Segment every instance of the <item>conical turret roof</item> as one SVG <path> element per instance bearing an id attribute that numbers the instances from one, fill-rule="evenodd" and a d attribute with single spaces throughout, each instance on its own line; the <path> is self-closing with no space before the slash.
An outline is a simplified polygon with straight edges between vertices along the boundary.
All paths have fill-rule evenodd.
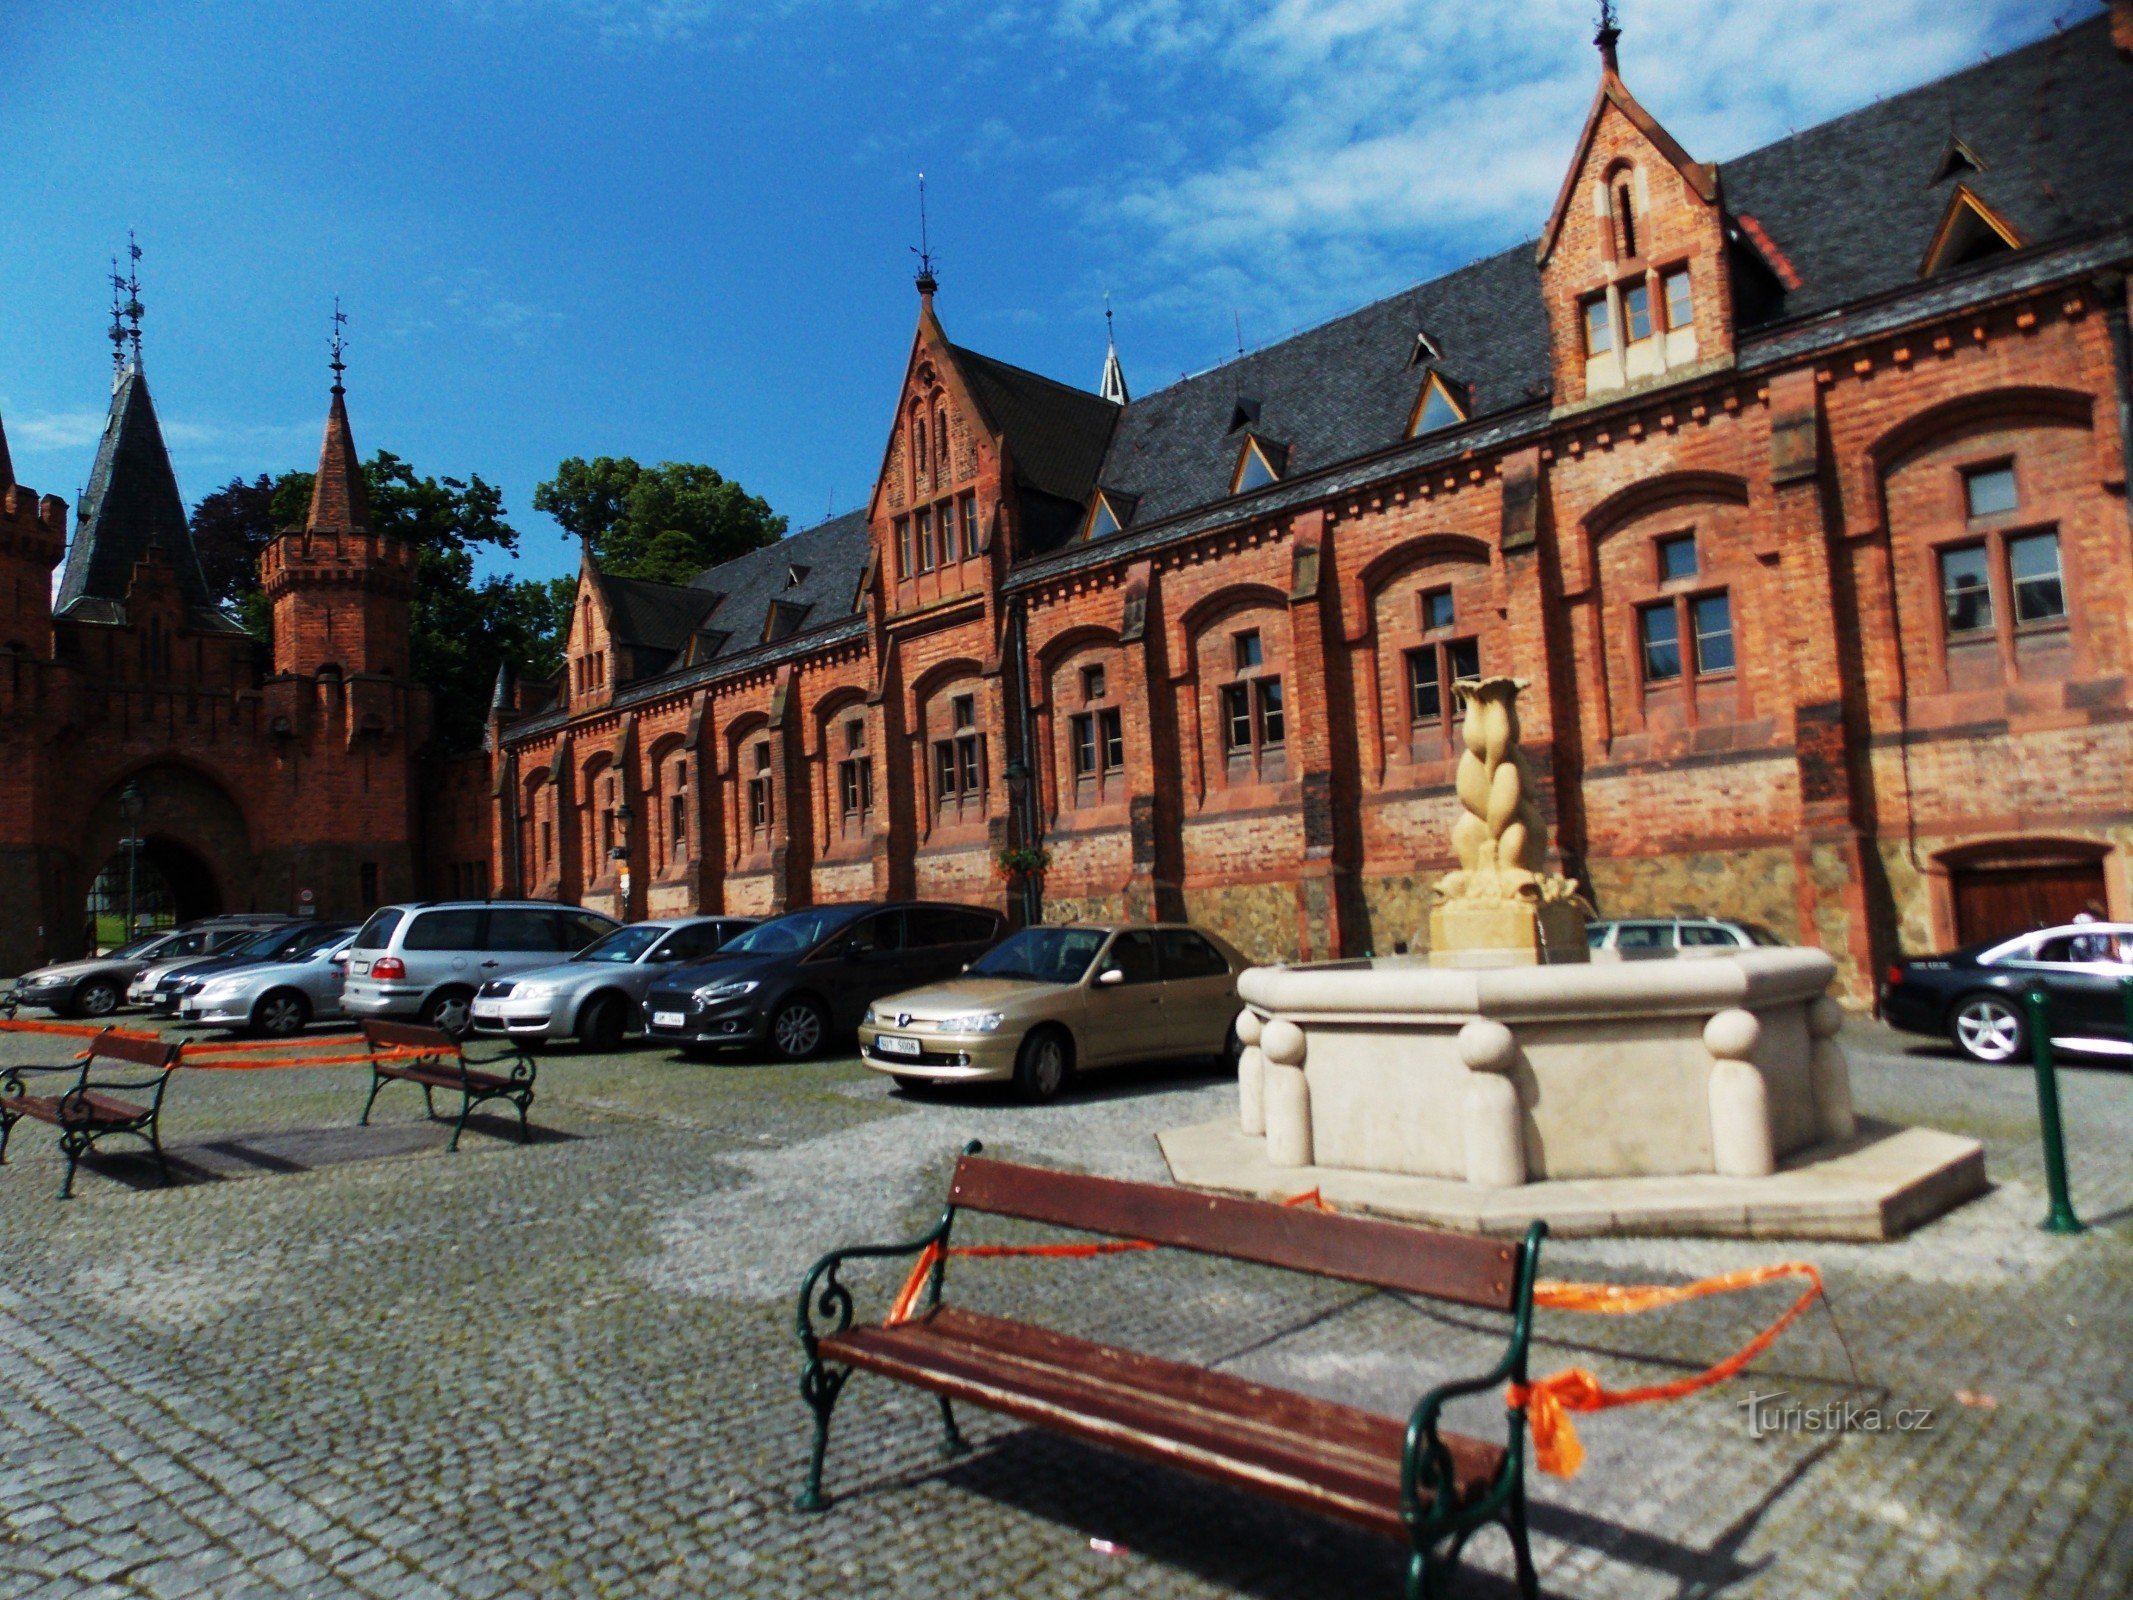
<path id="1" fill-rule="evenodd" d="M 79 509 L 76 536 L 70 547 L 54 615 L 123 622 L 123 607 L 135 565 L 156 547 L 172 570 L 193 626 L 227 632 L 237 628 L 213 603 L 191 534 L 145 379 L 138 365 L 127 365 L 118 378 L 90 480 Z"/>
<path id="2" fill-rule="evenodd" d="M 365 529 L 369 526 L 365 481 L 353 442 L 343 387 L 335 382 L 318 469 L 313 487 L 306 526 L 312 530 L 345 532 Z"/>

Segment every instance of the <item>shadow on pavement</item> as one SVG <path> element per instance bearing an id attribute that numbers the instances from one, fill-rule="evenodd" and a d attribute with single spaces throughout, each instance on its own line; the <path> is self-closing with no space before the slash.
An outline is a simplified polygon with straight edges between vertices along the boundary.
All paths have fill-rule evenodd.
<path id="1" fill-rule="evenodd" d="M 173 1188 L 271 1176 L 297 1174 L 353 1163 L 398 1158 L 446 1148 L 452 1136 L 451 1119 L 324 1128 L 277 1130 L 165 1145 Z M 157 1160 L 144 1148 L 93 1152 L 81 1162 L 81 1175 L 106 1178 L 133 1190 L 166 1188 Z M 516 1118 L 477 1113 L 468 1120 L 460 1151 L 471 1152 L 491 1141 L 518 1148 L 519 1132 Z M 535 1124 L 530 1127 L 530 1145 L 575 1142 L 583 1136 Z"/>

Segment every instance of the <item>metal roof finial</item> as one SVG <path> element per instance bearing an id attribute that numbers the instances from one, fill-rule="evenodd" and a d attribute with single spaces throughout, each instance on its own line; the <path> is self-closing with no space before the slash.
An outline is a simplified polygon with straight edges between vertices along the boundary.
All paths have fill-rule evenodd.
<path id="1" fill-rule="evenodd" d="M 141 326 L 144 308 L 139 296 L 138 264 L 143 253 L 137 243 L 134 231 L 129 229 L 128 272 L 124 280 L 119 280 L 114 272 L 114 287 L 124 293 L 123 313 L 129 324 L 126 337 L 131 346 L 132 367 L 137 373 L 141 368 Z"/>
<path id="2" fill-rule="evenodd" d="M 1600 10 L 1594 41 L 1600 54 L 1605 71 L 1611 74 L 1618 74 L 1617 46 L 1621 33 L 1616 14 L 1613 0 L 1601 0 Z"/>
<path id="3" fill-rule="evenodd" d="M 925 174 L 921 171 L 918 175 L 918 193 L 921 243 L 912 249 L 919 259 L 919 269 L 914 281 L 922 296 L 930 298 L 937 288 L 933 259 L 930 253 L 926 199 L 926 187 Z"/>
<path id="4" fill-rule="evenodd" d="M 348 320 L 336 294 L 332 319 L 332 328 L 329 344 L 330 353 L 329 366 L 334 375 L 332 393 L 337 396 L 344 394 L 343 375 L 347 367 L 344 360 L 345 340 L 342 332 Z"/>

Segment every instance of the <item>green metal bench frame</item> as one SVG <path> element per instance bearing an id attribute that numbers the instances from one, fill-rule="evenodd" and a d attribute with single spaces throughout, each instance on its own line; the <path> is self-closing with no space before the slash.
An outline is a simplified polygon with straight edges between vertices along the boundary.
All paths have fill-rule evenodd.
<path id="1" fill-rule="evenodd" d="M 159 1140 L 160 1113 L 171 1076 L 181 1063 L 183 1045 L 121 1036 L 108 1028 L 91 1040 L 88 1052 L 78 1065 L 50 1066 L 19 1065 L 0 1070 L 0 1164 L 4 1162 L 15 1124 L 26 1117 L 54 1124 L 60 1131 L 60 1148 L 68 1160 L 60 1198 L 71 1199 L 78 1163 L 103 1139 L 117 1134 L 138 1138 L 150 1147 L 166 1187 L 174 1181 Z M 24 1074 L 71 1074 L 76 1082 L 56 1096 L 29 1095 Z M 114 1066 L 149 1069 L 147 1077 L 113 1077 L 104 1075 Z M 147 1105 L 109 1099 L 112 1093 L 148 1091 Z"/>
<path id="2" fill-rule="evenodd" d="M 1439 1432 L 1447 1402 L 1527 1382 L 1534 1285 L 1546 1223 L 1534 1222 L 1514 1246 L 1515 1262 L 1505 1309 L 1512 1320 L 1506 1349 L 1494 1368 L 1479 1376 L 1440 1385 L 1426 1392 L 1412 1410 L 1405 1433 L 1400 1480 L 1400 1512 L 1411 1550 L 1405 1587 L 1409 1600 L 1430 1600 L 1447 1592 L 1468 1539 L 1486 1525 L 1501 1524 L 1512 1542 L 1520 1592 L 1530 1600 L 1539 1593 L 1527 1535 L 1524 1487 L 1524 1444 L 1527 1428 L 1524 1408 L 1506 1406 L 1507 1440 L 1503 1464 L 1487 1492 L 1460 1506 L 1451 1455 Z M 799 1389 L 815 1420 L 806 1481 L 794 1507 L 803 1512 L 821 1511 L 830 1504 L 822 1489 L 822 1473 L 832 1413 L 853 1368 L 823 1360 L 820 1342 L 852 1328 L 855 1302 L 840 1273 L 849 1262 L 917 1256 L 937 1244 L 941 1250 L 928 1275 L 918 1315 L 940 1306 L 947 1251 L 959 1207 L 955 1197 L 965 1165 L 959 1161 L 950 1197 L 934 1227 L 913 1240 L 853 1246 L 830 1251 L 809 1268 L 800 1289 L 795 1326 L 806 1357 Z M 936 1393 L 944 1429 L 943 1453 L 953 1456 L 965 1450 L 948 1395 Z M 1297 1213 L 1268 1202 L 1224 1201 L 1229 1206 L 1259 1206 L 1295 1218 Z M 966 1161 L 983 1149 L 973 1140 L 962 1151 Z M 1061 1173 L 1081 1184 L 1110 1182 Z M 1117 1189 L 1152 1189 L 1157 1186 L 1118 1184 Z M 1415 1229 L 1418 1242 L 1431 1236 L 1426 1230 Z M 1062 1227 L 1086 1226 L 1061 1218 Z M 1226 1254 L 1201 1245 L 1203 1253 Z"/>
<path id="3" fill-rule="evenodd" d="M 513 1039 L 498 1040 L 504 1049 L 492 1057 L 469 1061 L 463 1041 L 441 1030 L 418 1025 L 372 1020 L 361 1024 L 373 1077 L 359 1125 L 366 1126 L 380 1090 L 389 1081 L 407 1081 L 422 1087 L 428 1117 L 437 1120 L 433 1094 L 440 1089 L 461 1096 L 461 1104 L 448 1150 L 456 1153 L 469 1117 L 478 1105 L 494 1100 L 504 1100 L 517 1107 L 522 1143 L 531 1143 L 527 1116 L 534 1097 L 537 1062 Z M 512 1064 L 508 1074 L 490 1070 L 508 1061 Z"/>

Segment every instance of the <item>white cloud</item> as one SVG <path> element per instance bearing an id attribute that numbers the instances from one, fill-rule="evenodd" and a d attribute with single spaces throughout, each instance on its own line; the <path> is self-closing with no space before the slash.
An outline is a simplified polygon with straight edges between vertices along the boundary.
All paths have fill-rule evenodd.
<path id="1" fill-rule="evenodd" d="M 1148 277 L 1174 286 L 1152 298 L 1181 304 L 1220 290 L 1295 312 L 1299 296 L 1321 314 L 1395 280 L 1420 276 L 1533 234 L 1545 219 L 1598 79 L 1587 0 L 1528 0 L 1514 7 L 1463 0 L 1279 0 L 1247 7 L 1210 0 L 1070 0 L 1055 26 L 1068 36 L 1130 45 L 1183 71 L 1186 55 L 1212 55 L 1237 137 L 1193 139 L 1177 158 L 1068 193 L 1092 224 L 1139 235 L 1154 259 Z M 1711 4 L 1708 0 L 1643 0 L 1626 8 L 1623 72 L 1642 100 L 1698 157 L 1721 159 L 1972 61 L 2016 16 L 2030 33 L 2040 21 L 2016 0 L 1950 5 L 1943 0 L 1796 0 L 1784 5 Z"/>
<path id="2" fill-rule="evenodd" d="M 10 440 L 16 447 L 43 450 L 77 449 L 96 443 L 103 431 L 108 413 L 102 410 L 75 410 L 62 412 L 33 413 L 8 417 L 6 424 Z"/>

